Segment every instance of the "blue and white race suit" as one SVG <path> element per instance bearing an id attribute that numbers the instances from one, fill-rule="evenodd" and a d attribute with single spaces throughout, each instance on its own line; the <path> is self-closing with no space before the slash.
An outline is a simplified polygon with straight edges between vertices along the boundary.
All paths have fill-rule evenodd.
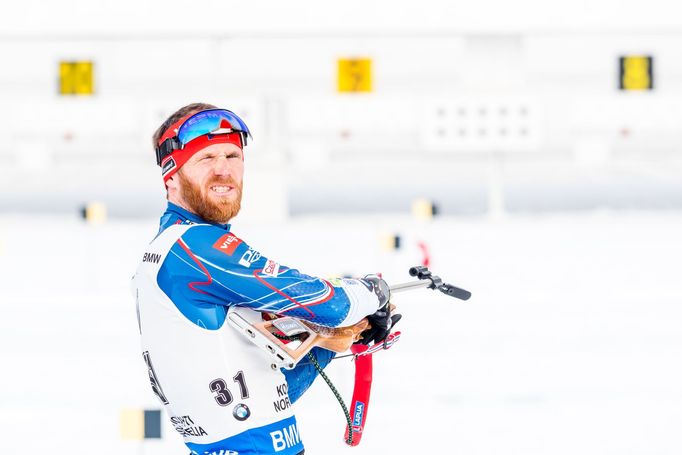
<path id="1" fill-rule="evenodd" d="M 133 291 L 136 298 L 143 353 L 153 390 L 164 405 L 172 423 L 193 453 L 242 455 L 269 454 L 294 455 L 303 452 L 301 437 L 291 406 L 310 386 L 317 374 L 311 364 L 301 364 L 292 370 L 272 370 L 266 355 L 225 322 L 230 307 L 238 307 L 300 318 L 331 327 L 350 326 L 379 309 L 379 298 L 359 280 L 336 280 L 334 285 L 326 280 L 309 276 L 280 264 L 257 251 L 230 231 L 230 225 L 211 224 L 170 202 L 162 218 L 160 231 L 147 248 L 133 279 Z M 321 365 L 326 366 L 335 353 L 315 347 L 314 352 Z"/>

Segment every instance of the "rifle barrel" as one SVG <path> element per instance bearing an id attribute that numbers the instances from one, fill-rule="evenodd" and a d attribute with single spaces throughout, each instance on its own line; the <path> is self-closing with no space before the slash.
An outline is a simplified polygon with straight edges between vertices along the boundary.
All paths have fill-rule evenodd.
<path id="1" fill-rule="evenodd" d="M 421 288 L 425 288 L 431 286 L 432 284 L 430 280 L 418 280 L 415 281 L 397 284 L 390 286 L 390 290 L 393 294 L 393 292 L 403 292 L 415 289 Z"/>

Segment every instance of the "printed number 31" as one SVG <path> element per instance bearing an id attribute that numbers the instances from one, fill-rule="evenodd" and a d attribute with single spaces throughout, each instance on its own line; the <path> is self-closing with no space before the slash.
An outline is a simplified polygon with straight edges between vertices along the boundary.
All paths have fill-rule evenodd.
<path id="1" fill-rule="evenodd" d="M 226 406 L 233 402 L 233 398 L 232 394 L 228 388 L 226 382 L 221 378 L 217 378 L 210 382 L 209 389 L 217 395 L 214 398 L 220 406 Z M 249 397 L 249 393 L 245 381 L 243 372 L 239 371 L 233 378 L 233 381 L 239 384 L 241 398 L 244 399 Z"/>

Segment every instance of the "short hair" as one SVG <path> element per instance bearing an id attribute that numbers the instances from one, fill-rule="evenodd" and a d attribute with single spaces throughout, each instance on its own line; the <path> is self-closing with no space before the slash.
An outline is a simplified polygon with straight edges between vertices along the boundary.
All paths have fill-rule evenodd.
<path id="1" fill-rule="evenodd" d="M 194 113 L 210 109 L 217 109 L 217 106 L 205 103 L 192 103 L 181 108 L 169 116 L 153 134 L 153 146 L 155 150 L 158 146 L 158 141 L 170 126 L 188 114 Z"/>

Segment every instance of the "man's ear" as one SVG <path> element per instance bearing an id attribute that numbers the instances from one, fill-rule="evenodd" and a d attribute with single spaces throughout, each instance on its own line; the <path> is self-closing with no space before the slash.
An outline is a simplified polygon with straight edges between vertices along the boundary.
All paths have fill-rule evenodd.
<path id="1" fill-rule="evenodd" d="M 178 182 L 178 174 L 176 173 L 170 177 L 165 183 L 165 184 L 167 191 L 170 190 L 177 190 L 179 185 Z"/>

